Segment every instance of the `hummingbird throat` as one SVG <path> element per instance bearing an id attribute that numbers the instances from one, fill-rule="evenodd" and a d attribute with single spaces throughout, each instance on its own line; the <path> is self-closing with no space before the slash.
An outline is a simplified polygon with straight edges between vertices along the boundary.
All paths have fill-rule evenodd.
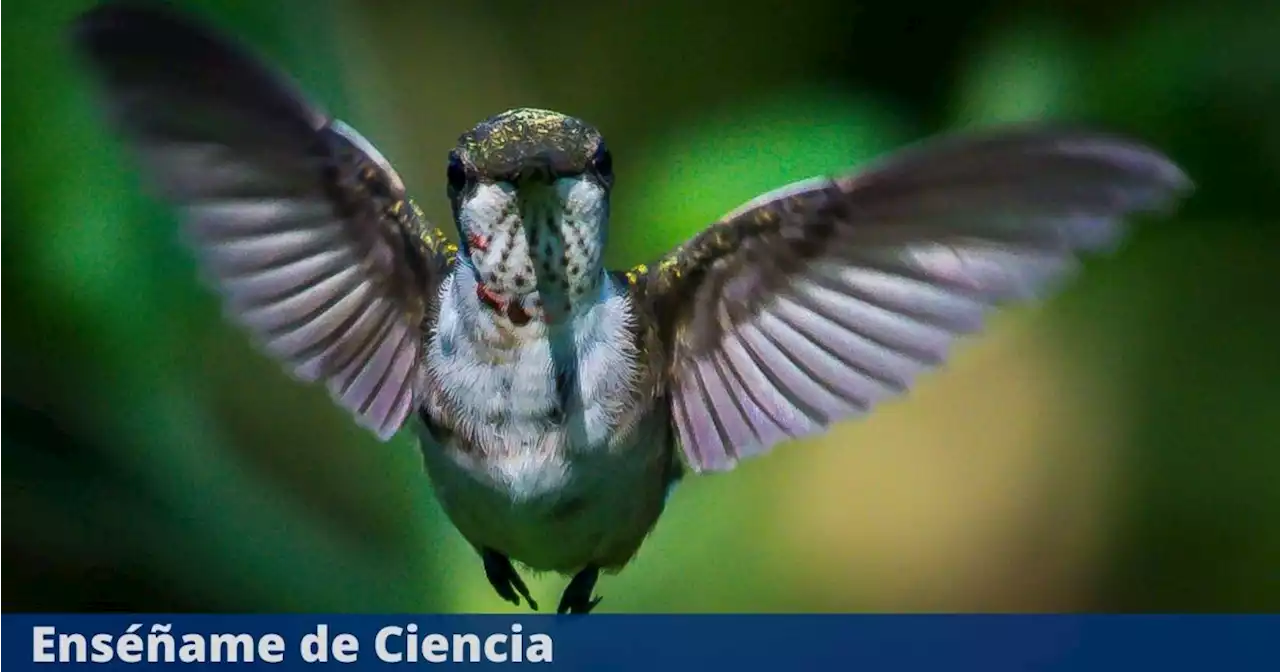
<path id="1" fill-rule="evenodd" d="M 483 308 L 510 321 L 513 326 L 523 326 L 536 319 L 548 324 L 555 324 L 568 318 L 580 305 L 593 303 L 600 287 L 605 203 L 595 186 L 576 179 L 567 179 L 516 193 L 504 188 L 500 193 L 481 193 L 476 195 L 474 205 L 481 206 L 487 198 L 502 199 L 488 208 L 489 212 L 497 211 L 497 217 L 477 217 L 467 222 L 465 237 L 468 252 L 476 277 L 475 295 Z"/>
<path id="2" fill-rule="evenodd" d="M 528 310 L 524 308 L 523 302 L 502 296 L 492 289 L 482 281 L 476 283 L 476 296 L 483 306 L 496 313 L 504 316 L 516 326 L 525 326 L 532 318 Z M 542 319 L 546 320 L 547 315 L 543 314 Z"/>

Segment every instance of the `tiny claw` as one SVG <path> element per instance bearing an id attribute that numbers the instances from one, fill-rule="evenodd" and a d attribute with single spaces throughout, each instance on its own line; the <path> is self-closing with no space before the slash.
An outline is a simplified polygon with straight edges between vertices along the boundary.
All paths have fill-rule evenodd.
<path id="1" fill-rule="evenodd" d="M 592 597 L 599 574 L 599 568 L 590 566 L 581 571 L 573 578 L 563 594 L 557 609 L 557 614 L 588 614 L 602 601 L 602 597 Z"/>
<path id="2" fill-rule="evenodd" d="M 512 581 L 516 589 L 526 602 L 532 611 L 539 611 L 538 603 L 532 597 L 524 581 L 516 571 L 512 568 Z"/>
<path id="3" fill-rule="evenodd" d="M 526 585 L 507 557 L 495 551 L 487 549 L 482 552 L 482 559 L 487 578 L 498 595 L 506 601 L 516 606 L 520 605 L 520 597 L 524 598 L 532 610 L 537 611 L 538 607 L 537 603 L 530 595 Z"/>
<path id="4" fill-rule="evenodd" d="M 557 615 L 583 615 L 591 613 L 602 600 L 603 596 L 597 596 L 583 602 L 567 603 L 561 603 L 557 610 Z"/>

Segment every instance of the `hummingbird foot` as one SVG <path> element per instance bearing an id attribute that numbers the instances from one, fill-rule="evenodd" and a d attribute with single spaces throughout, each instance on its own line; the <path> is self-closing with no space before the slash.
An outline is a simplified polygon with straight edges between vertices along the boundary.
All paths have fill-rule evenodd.
<path id="1" fill-rule="evenodd" d="M 599 568 L 594 566 L 588 566 L 576 574 L 564 591 L 557 610 L 557 614 L 588 614 L 601 602 L 602 597 L 591 597 L 599 576 Z"/>
<path id="2" fill-rule="evenodd" d="M 530 595 L 527 587 L 517 571 L 506 556 L 491 549 L 484 549 L 481 554 L 487 579 L 500 597 L 518 607 L 522 596 L 532 610 L 537 611 L 538 607 L 537 603 Z"/>

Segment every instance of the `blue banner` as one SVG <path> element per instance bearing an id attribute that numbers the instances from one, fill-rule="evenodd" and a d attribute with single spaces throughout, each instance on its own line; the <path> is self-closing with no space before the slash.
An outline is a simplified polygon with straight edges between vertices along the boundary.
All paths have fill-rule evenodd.
<path id="1" fill-rule="evenodd" d="M 324 666 L 376 668 L 391 665 L 533 665 L 558 669 L 710 672 L 727 665 L 736 672 L 755 670 L 978 670 L 989 672 L 1004 670 L 1161 670 L 1280 670 L 1280 616 L 630 616 L 596 615 L 573 617 L 534 616 L 310 615 L 6 615 L 2 617 L 3 661 L 8 671 L 65 664 L 100 667 L 268 664 L 276 668 L 303 669 Z"/>

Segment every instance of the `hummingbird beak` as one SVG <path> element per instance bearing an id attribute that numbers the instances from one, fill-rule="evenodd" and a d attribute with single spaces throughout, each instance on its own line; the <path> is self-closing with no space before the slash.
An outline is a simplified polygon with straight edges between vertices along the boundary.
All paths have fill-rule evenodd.
<path id="1" fill-rule="evenodd" d="M 523 186 L 534 184 L 546 184 L 552 181 L 550 166 L 549 162 L 537 162 L 539 163 L 524 166 L 519 173 L 517 177 L 518 183 Z"/>
<path id="2" fill-rule="evenodd" d="M 562 167 L 566 159 L 553 150 L 544 150 L 526 159 L 516 174 L 516 181 L 520 186 L 543 185 L 550 185 L 561 174 L 557 167 Z"/>

